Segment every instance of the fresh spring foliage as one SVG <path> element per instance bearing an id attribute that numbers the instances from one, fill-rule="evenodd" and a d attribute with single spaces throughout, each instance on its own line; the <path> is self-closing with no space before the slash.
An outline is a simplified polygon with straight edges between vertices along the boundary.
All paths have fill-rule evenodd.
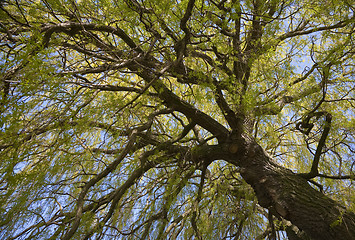
<path id="1" fill-rule="evenodd" d="M 270 216 L 267 209 L 260 206 L 251 186 L 243 180 L 238 165 L 225 161 L 224 156 L 205 149 L 238 140 L 238 136 L 254 140 L 280 165 L 296 173 L 307 173 L 313 187 L 355 212 L 354 173 L 355 133 L 355 28 L 354 5 L 348 0 L 317 1 L 311 0 L 208 0 L 204 1 L 138 0 L 1 0 L 0 20 L 0 239 L 266 239 L 283 239 L 287 220 Z"/>

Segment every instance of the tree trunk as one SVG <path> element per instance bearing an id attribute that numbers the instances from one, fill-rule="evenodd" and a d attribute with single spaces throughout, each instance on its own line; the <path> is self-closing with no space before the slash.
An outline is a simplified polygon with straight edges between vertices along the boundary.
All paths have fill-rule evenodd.
<path id="1" fill-rule="evenodd" d="M 290 221 L 314 240 L 355 240 L 355 214 L 351 212 L 347 212 L 346 209 L 336 202 L 315 189 L 308 184 L 307 180 L 289 170 L 275 164 L 265 151 L 255 141 L 242 139 L 242 144 L 238 144 L 238 150 L 234 153 L 234 157 L 229 157 L 228 161 L 236 166 L 240 167 L 241 175 L 253 188 L 261 206 L 270 210 L 275 216 L 279 216 Z"/>

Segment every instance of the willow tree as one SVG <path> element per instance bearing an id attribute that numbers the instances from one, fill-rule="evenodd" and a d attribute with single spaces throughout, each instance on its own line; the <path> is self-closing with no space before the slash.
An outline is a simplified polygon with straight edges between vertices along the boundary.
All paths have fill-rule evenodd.
<path id="1" fill-rule="evenodd" d="M 354 8 L 349 1 L 245 0 L 168 1 L 142 0 L 10 0 L 1 2 L 0 19 L 1 34 L 0 165 L 0 238 L 8 239 L 280 239 L 287 235 L 288 239 L 355 239 L 354 189 L 355 115 Z"/>

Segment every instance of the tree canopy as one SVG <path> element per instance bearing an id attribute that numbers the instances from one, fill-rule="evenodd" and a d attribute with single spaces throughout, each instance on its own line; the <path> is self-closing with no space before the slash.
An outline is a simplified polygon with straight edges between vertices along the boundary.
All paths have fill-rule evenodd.
<path id="1" fill-rule="evenodd" d="M 7 0 L 0 3 L 0 239 L 291 239 L 355 239 L 354 155 L 355 151 L 355 8 L 349 0 L 207 0 L 203 1 L 191 0 Z"/>

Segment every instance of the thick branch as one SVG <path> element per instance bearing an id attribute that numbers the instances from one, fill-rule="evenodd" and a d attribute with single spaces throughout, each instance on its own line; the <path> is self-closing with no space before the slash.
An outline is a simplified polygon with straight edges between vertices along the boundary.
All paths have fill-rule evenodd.
<path id="1" fill-rule="evenodd" d="M 187 22 L 191 16 L 192 15 L 192 11 L 195 3 L 195 0 L 189 0 L 185 13 L 183 17 L 180 22 L 180 28 L 184 31 L 186 35 L 189 35 L 190 33 L 189 29 L 187 27 Z"/>
<path id="2" fill-rule="evenodd" d="M 48 25 L 42 28 L 42 32 L 44 32 L 45 33 L 43 41 L 43 46 L 47 46 L 50 40 L 52 34 L 56 32 L 63 32 L 68 34 L 71 35 L 80 31 L 99 31 L 109 33 L 111 33 L 119 37 L 132 49 L 139 53 L 143 53 L 143 50 L 139 47 L 136 44 L 122 29 L 117 26 L 115 27 L 90 23 L 64 22 L 66 23 L 62 23 L 54 25 Z"/>
<path id="3" fill-rule="evenodd" d="M 140 72 L 139 75 L 148 82 L 153 82 L 152 86 L 155 89 L 159 96 L 164 102 L 166 106 L 184 114 L 187 118 L 191 119 L 199 125 L 205 129 L 213 134 L 220 142 L 224 142 L 228 137 L 229 133 L 227 129 L 222 125 L 214 119 L 206 114 L 185 101 L 181 99 L 164 85 L 161 80 L 155 78 L 160 77 L 152 74 L 146 70 L 147 71 Z"/>
<path id="4" fill-rule="evenodd" d="M 294 102 L 300 99 L 315 93 L 321 90 L 322 88 L 322 84 L 320 83 L 321 84 L 314 85 L 307 88 L 300 92 L 295 93 L 292 95 L 286 95 L 287 91 L 286 90 L 277 95 L 275 95 L 275 99 L 280 98 L 282 98 L 276 103 L 269 103 L 263 106 L 261 105 L 264 103 L 259 103 L 259 107 L 258 105 L 254 110 L 256 116 L 265 115 L 275 115 L 279 113 L 283 109 L 286 104 Z"/>
<path id="5" fill-rule="evenodd" d="M 302 176 L 307 179 L 310 179 L 315 177 L 318 176 L 319 172 L 318 173 L 318 168 L 320 157 L 322 153 L 323 147 L 325 146 L 325 142 L 330 130 L 332 117 L 331 114 L 323 112 L 317 112 L 319 113 L 314 113 L 314 115 L 322 114 L 323 115 L 324 114 L 326 119 L 323 132 L 319 141 L 318 144 L 314 157 L 312 165 L 311 170 L 309 173 L 303 174 L 299 174 Z"/>
<path id="6" fill-rule="evenodd" d="M 234 130 L 235 130 L 242 127 L 238 125 L 240 124 L 240 123 L 237 118 L 235 113 L 229 106 L 225 99 L 221 90 L 218 86 L 216 86 L 215 95 L 216 96 L 215 98 L 217 103 L 219 107 L 223 113 L 230 127 Z"/>

